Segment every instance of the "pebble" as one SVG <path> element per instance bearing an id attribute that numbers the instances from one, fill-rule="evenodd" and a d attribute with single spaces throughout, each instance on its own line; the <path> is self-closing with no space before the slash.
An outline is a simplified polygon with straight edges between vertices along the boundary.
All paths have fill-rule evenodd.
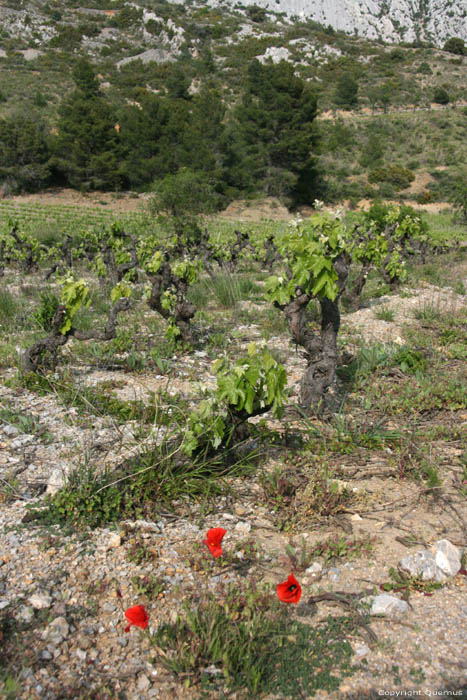
<path id="1" fill-rule="evenodd" d="M 36 593 L 28 598 L 28 602 L 32 605 L 33 608 L 38 609 L 46 609 L 50 607 L 52 603 L 52 599 L 50 595 L 42 593 Z"/>
<path id="2" fill-rule="evenodd" d="M 34 436 L 29 434 L 25 434 L 12 440 L 10 444 L 10 448 L 14 450 L 19 449 L 20 449 L 26 445 L 29 444 L 34 441 Z"/>
<path id="3" fill-rule="evenodd" d="M 141 692 L 144 692 L 148 690 L 151 684 L 150 681 L 146 675 L 142 674 L 138 677 L 137 686 L 137 690 Z"/>
<path id="4" fill-rule="evenodd" d="M 314 562 L 313 564 L 308 567 L 305 571 L 305 573 L 311 575 L 320 573 L 323 569 L 322 565 L 318 562 Z"/>
<path id="5" fill-rule="evenodd" d="M 116 606 L 112 603 L 108 603 L 108 602 L 103 604 L 102 609 L 105 612 L 113 613 L 116 609 Z"/>
<path id="6" fill-rule="evenodd" d="M 61 644 L 68 636 L 70 630 L 69 625 L 67 621 L 64 617 L 57 617 L 48 625 L 44 633 L 46 639 L 51 642 L 57 645 Z"/>
<path id="7" fill-rule="evenodd" d="M 31 622 L 34 617 L 34 612 L 32 608 L 27 606 L 23 606 L 18 612 L 17 614 L 17 618 L 21 621 L 27 623 Z"/>
<path id="8" fill-rule="evenodd" d="M 369 653 L 370 650 L 368 646 L 364 643 L 358 643 L 360 644 L 356 644 L 354 648 L 354 652 L 358 657 L 362 657 Z"/>
<path id="9" fill-rule="evenodd" d="M 240 535 L 245 536 L 250 532 L 251 528 L 251 524 L 247 522 L 238 522 L 235 527 L 236 533 L 237 531 Z"/>
<path id="10" fill-rule="evenodd" d="M 112 533 L 108 538 L 106 544 L 106 548 L 110 549 L 120 547 L 122 543 L 122 538 L 120 534 L 118 533 Z"/>
<path id="11" fill-rule="evenodd" d="M 439 581 L 444 579 L 444 576 L 439 574 L 438 571 L 433 553 L 427 550 L 421 550 L 419 551 L 408 555 L 400 560 L 399 567 L 402 571 L 408 574 L 412 577 L 419 577 L 424 581 L 434 580 Z"/>
<path id="12" fill-rule="evenodd" d="M 9 424 L 2 427 L 2 432 L 9 437 L 14 437 L 18 435 L 19 435 L 19 429 L 14 426 Z"/>
<path id="13" fill-rule="evenodd" d="M 362 599 L 362 603 L 365 603 L 371 606 L 370 611 L 370 615 L 385 615 L 391 618 L 396 618 L 408 612 L 409 608 L 408 603 L 392 595 L 384 593 L 376 596 L 368 596 Z"/>
<path id="14" fill-rule="evenodd" d="M 328 569 L 327 574 L 329 578 L 333 581 L 337 581 L 340 577 L 340 572 L 339 568 L 335 567 L 332 567 Z"/>

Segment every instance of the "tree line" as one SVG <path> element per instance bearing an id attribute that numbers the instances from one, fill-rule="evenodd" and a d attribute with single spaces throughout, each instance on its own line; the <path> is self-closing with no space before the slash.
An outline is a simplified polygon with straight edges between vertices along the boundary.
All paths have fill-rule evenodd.
<path id="1" fill-rule="evenodd" d="M 86 59 L 79 59 L 72 70 L 74 90 L 62 100 L 56 125 L 52 129 L 36 114 L 20 113 L 0 120 L 0 184 L 4 192 L 21 191 L 36 191 L 52 185 L 68 186 L 84 190 L 145 190 L 184 169 L 189 169 L 205 182 L 220 207 L 234 197 L 256 194 L 279 196 L 291 204 L 311 203 L 319 193 L 319 178 L 316 166 L 316 137 L 313 124 L 317 111 L 316 96 L 308 85 L 294 74 L 293 66 L 286 62 L 265 65 L 254 59 L 249 65 L 242 94 L 232 107 L 227 107 L 218 89 L 207 81 L 193 96 L 189 91 L 189 82 L 182 72 L 173 72 L 163 95 L 140 89 L 134 101 L 116 109 L 103 93 L 93 67 Z"/>

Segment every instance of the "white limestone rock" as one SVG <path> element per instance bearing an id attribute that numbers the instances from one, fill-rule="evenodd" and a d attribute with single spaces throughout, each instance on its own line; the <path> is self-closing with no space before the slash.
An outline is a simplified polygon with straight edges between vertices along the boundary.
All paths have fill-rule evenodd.
<path id="1" fill-rule="evenodd" d="M 370 615 L 384 615 L 391 618 L 397 618 L 407 613 L 409 609 L 408 603 L 392 595 L 385 593 L 374 596 L 368 596 L 361 601 L 372 607 L 369 610 Z"/>
<path id="2" fill-rule="evenodd" d="M 28 598 L 28 602 L 31 604 L 34 609 L 46 609 L 50 607 L 52 603 L 52 599 L 50 595 L 43 593 L 37 592 L 39 593 L 35 593 Z"/>
<path id="3" fill-rule="evenodd" d="M 441 575 L 437 568 L 435 558 L 432 552 L 428 550 L 420 550 L 415 553 L 408 555 L 400 560 L 399 565 L 399 569 L 413 578 L 420 578 L 424 581 L 432 581 L 430 580 L 440 581 L 444 580 L 444 576 Z"/>
<path id="4" fill-rule="evenodd" d="M 461 567 L 461 557 L 460 550 L 448 540 L 444 539 L 436 542 L 435 559 L 436 565 L 438 570 L 447 577 L 451 577 L 456 575 Z"/>

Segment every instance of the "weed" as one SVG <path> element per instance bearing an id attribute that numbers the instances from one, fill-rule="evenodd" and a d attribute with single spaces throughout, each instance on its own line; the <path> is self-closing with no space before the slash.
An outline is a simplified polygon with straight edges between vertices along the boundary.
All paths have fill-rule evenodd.
<path id="1" fill-rule="evenodd" d="M 309 482 L 303 491 L 297 494 L 295 501 L 296 507 L 305 516 L 327 516 L 335 515 L 340 512 L 349 505 L 352 495 L 345 486 L 343 487 L 336 481 L 332 480 L 329 476 L 328 470 L 323 465 L 318 469 L 314 470 L 310 475 Z"/>
<path id="2" fill-rule="evenodd" d="M 459 295 L 463 296 L 467 294 L 467 290 L 465 285 L 463 281 L 462 280 L 458 280 L 454 283 L 453 290 L 454 292 Z"/>
<path id="3" fill-rule="evenodd" d="M 48 497 L 42 510 L 32 509 L 32 518 L 47 523 L 65 523 L 95 527 L 127 517 L 150 518 L 161 509 L 174 508 L 174 503 L 221 493 L 223 487 L 222 476 L 228 473 L 233 476 L 242 475 L 249 466 L 239 462 L 227 467 L 224 456 L 207 459 L 201 456 L 188 459 L 180 454 L 180 446 L 174 438 L 176 433 L 172 431 L 162 444 L 124 462 L 114 471 L 99 471 L 91 464 L 84 464 L 71 472 L 64 487 L 52 496 Z"/>
<path id="4" fill-rule="evenodd" d="M 461 457 L 461 469 L 460 473 L 453 472 L 453 485 L 459 492 L 463 497 L 467 497 L 467 450 L 464 451 Z"/>
<path id="5" fill-rule="evenodd" d="M 206 346 L 207 350 L 215 350 L 217 356 L 219 351 L 223 351 L 227 349 L 231 343 L 227 333 L 221 331 L 217 331 L 210 334 L 207 339 Z"/>
<path id="6" fill-rule="evenodd" d="M 20 485 L 14 474 L 7 474 L 0 478 L 0 503 L 8 503 L 13 501 L 17 499 L 18 495 L 18 490 Z"/>
<path id="7" fill-rule="evenodd" d="M 444 584 L 443 583 L 430 580 L 426 581 L 419 577 L 412 577 L 408 574 L 397 570 L 392 567 L 389 570 L 389 574 L 391 581 L 381 584 L 380 588 L 384 591 L 390 591 L 405 592 L 407 596 L 414 591 L 422 592 L 426 594 L 430 594 L 435 590 L 442 588 Z"/>
<path id="8" fill-rule="evenodd" d="M 31 414 L 25 414 L 22 412 L 7 408 L 0 408 L 0 422 L 6 423 L 16 427 L 19 432 L 27 434 L 33 434 L 41 438 L 42 442 L 49 442 L 53 439 L 51 434 L 47 431 L 46 427 L 42 425 L 37 417 Z"/>
<path id="9" fill-rule="evenodd" d="M 221 307 L 226 308 L 234 307 L 244 297 L 244 293 L 242 289 L 241 283 L 238 277 L 231 274 L 219 274 L 212 280 L 211 287 L 214 296 Z"/>
<path id="10" fill-rule="evenodd" d="M 12 324 L 18 311 L 18 303 L 15 297 L 7 290 L 3 289 L 4 290 L 0 290 L 0 325 L 8 327 Z"/>
<path id="11" fill-rule="evenodd" d="M 148 542 L 140 536 L 135 536 L 128 541 L 127 557 L 130 561 L 140 565 L 153 560 L 158 557 L 158 551 L 149 546 Z"/>
<path id="12" fill-rule="evenodd" d="M 163 582 L 159 581 L 152 575 L 146 575 L 142 576 L 135 576 L 131 579 L 134 591 L 138 595 L 146 596 L 150 600 L 154 600 L 158 598 L 161 598 L 165 587 Z"/>
<path id="13" fill-rule="evenodd" d="M 52 329 L 52 323 L 60 303 L 59 299 L 54 293 L 49 290 L 45 290 L 40 293 L 40 303 L 39 307 L 32 315 L 33 320 L 39 328 L 46 332 L 50 332 Z"/>
<path id="14" fill-rule="evenodd" d="M 126 358 L 126 364 L 129 370 L 134 372 L 138 371 L 142 371 L 145 367 L 145 357 L 140 353 L 135 353 L 132 349 L 128 354 Z"/>
<path id="15" fill-rule="evenodd" d="M 391 365 L 400 367 L 401 371 L 405 373 L 410 373 L 414 374 L 419 373 L 425 373 L 427 368 L 427 361 L 425 356 L 419 351 L 405 347 L 401 347 L 391 358 L 390 363 Z"/>
<path id="16" fill-rule="evenodd" d="M 208 305 L 209 297 L 209 290 L 207 282 L 204 280 L 202 280 L 190 286 L 187 295 L 190 302 L 198 309 L 204 309 Z"/>
<path id="17" fill-rule="evenodd" d="M 391 670 L 394 675 L 393 679 L 394 685 L 401 685 L 402 681 L 400 677 L 400 670 L 398 665 L 393 665 Z"/>
<path id="18" fill-rule="evenodd" d="M 454 411 L 464 408 L 467 404 L 467 389 L 460 370 L 450 368 L 450 371 L 434 370 L 424 376 L 417 374 L 413 377 L 404 377 L 397 381 L 386 382 L 383 377 L 374 376 L 371 384 L 367 384 L 364 402 L 365 409 L 374 408 L 386 414 L 396 414 L 401 413 L 413 415 L 442 410 Z"/>
<path id="19" fill-rule="evenodd" d="M 14 700 L 19 697 L 20 690 L 21 690 L 20 686 L 19 681 L 9 674 L 4 675 L 0 672 L 0 691 L 4 700 Z"/>
<path id="20" fill-rule="evenodd" d="M 260 484 L 263 490 L 264 498 L 268 505 L 276 510 L 282 506 L 287 506 L 291 504 L 295 495 L 298 485 L 296 481 L 289 471 L 281 466 L 277 466 L 270 473 L 262 473 L 259 478 Z"/>
<path id="21" fill-rule="evenodd" d="M 385 429 L 382 422 L 370 420 L 365 416 L 358 420 L 341 413 L 335 415 L 333 422 L 333 426 L 335 430 L 335 434 L 320 440 L 323 452 L 337 452 L 341 454 L 350 454 L 357 448 L 362 447 L 366 449 L 377 449 L 400 440 L 401 436 L 401 432 L 395 429 L 389 430 Z"/>
<path id="22" fill-rule="evenodd" d="M 382 321 L 390 322 L 394 321 L 395 315 L 394 311 L 384 304 L 382 307 L 374 312 L 374 317 L 379 320 L 384 320 Z"/>
<path id="23" fill-rule="evenodd" d="M 155 348 L 152 348 L 150 354 L 150 358 L 157 368 L 161 375 L 165 375 L 169 374 L 171 370 L 172 366 L 172 362 L 166 358 L 160 355 L 159 351 Z"/>
<path id="24" fill-rule="evenodd" d="M 417 436 L 411 435 L 409 438 L 402 442 L 395 451 L 395 456 L 391 459 L 389 463 L 395 466 L 398 478 L 411 478 L 418 481 L 423 481 L 427 489 L 439 488 L 442 484 L 438 469 L 427 449 L 419 447 L 417 443 Z"/>
<path id="25" fill-rule="evenodd" d="M 317 689 L 336 690 L 343 679 L 357 670 L 351 665 L 351 647 L 346 638 L 355 629 L 351 618 L 329 616 L 319 627 L 312 628 L 289 617 L 286 610 L 267 593 L 252 589 L 229 591 L 223 601 L 204 599 L 195 607 L 186 604 L 182 615 L 172 624 L 162 624 L 152 638 L 152 642 L 162 664 L 176 674 L 183 675 L 207 688 L 220 690 L 222 684 L 231 689 L 246 689 L 249 697 L 255 698 L 267 691 L 295 697 L 313 695 Z"/>
<path id="26" fill-rule="evenodd" d="M 395 350 L 391 346 L 381 343 L 376 343 L 370 347 L 361 347 L 355 359 L 347 365 L 338 368 L 337 372 L 339 377 L 344 380 L 353 383 L 366 377 L 372 375 L 377 368 L 385 365 Z"/>
<path id="27" fill-rule="evenodd" d="M 292 566 L 296 571 L 305 570 L 316 557 L 322 557 L 324 566 L 334 559 L 342 558 L 351 559 L 357 558 L 373 550 L 376 537 L 354 538 L 347 538 L 338 536 L 334 536 L 308 547 L 303 539 L 300 552 L 289 545 L 286 548 L 286 552 Z"/>
<path id="28" fill-rule="evenodd" d="M 414 310 L 414 318 L 418 320 L 430 323 L 434 321 L 441 320 L 443 315 L 442 310 L 437 306 L 432 303 L 428 303 Z"/>
<path id="29" fill-rule="evenodd" d="M 287 327 L 285 317 L 283 313 L 280 310 L 273 307 L 269 307 L 257 313 L 256 322 L 260 324 L 263 332 L 263 336 L 267 341 L 271 337 L 283 334 L 287 332 Z"/>
<path id="30" fill-rule="evenodd" d="M 426 676 L 422 669 L 423 668 L 414 669 L 416 668 L 412 668 L 409 670 L 409 674 L 412 680 L 418 685 L 420 685 L 425 679 L 426 681 Z"/>

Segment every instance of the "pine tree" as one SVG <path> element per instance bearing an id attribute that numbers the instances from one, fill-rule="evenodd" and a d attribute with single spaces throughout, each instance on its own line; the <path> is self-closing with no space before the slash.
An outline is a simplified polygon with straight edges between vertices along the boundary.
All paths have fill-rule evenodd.
<path id="1" fill-rule="evenodd" d="M 316 97 L 305 83 L 295 75 L 293 66 L 285 61 L 275 64 L 263 65 L 256 59 L 249 65 L 246 88 L 241 101 L 234 113 L 235 121 L 229 135 L 230 140 L 229 179 L 232 185 L 241 188 L 245 187 L 252 191 L 259 190 L 268 195 L 278 196 L 293 203 L 314 201 L 316 194 L 316 173 L 312 154 L 315 144 L 313 124 L 317 112 Z"/>
<path id="2" fill-rule="evenodd" d="M 48 139 L 45 126 L 38 116 L 21 112 L 4 119 L 0 119 L 0 183 L 5 191 L 19 192 L 24 191 L 35 191 L 48 184 L 50 176 Z"/>
<path id="3" fill-rule="evenodd" d="M 118 165 L 120 150 L 116 116 L 112 107 L 100 93 L 97 79 L 91 65 L 85 60 L 80 60 L 76 65 L 72 74 L 77 88 L 63 101 L 59 111 L 58 134 L 55 144 L 55 168 L 64 175 L 70 186 L 88 189 L 117 189 L 121 183 Z"/>

